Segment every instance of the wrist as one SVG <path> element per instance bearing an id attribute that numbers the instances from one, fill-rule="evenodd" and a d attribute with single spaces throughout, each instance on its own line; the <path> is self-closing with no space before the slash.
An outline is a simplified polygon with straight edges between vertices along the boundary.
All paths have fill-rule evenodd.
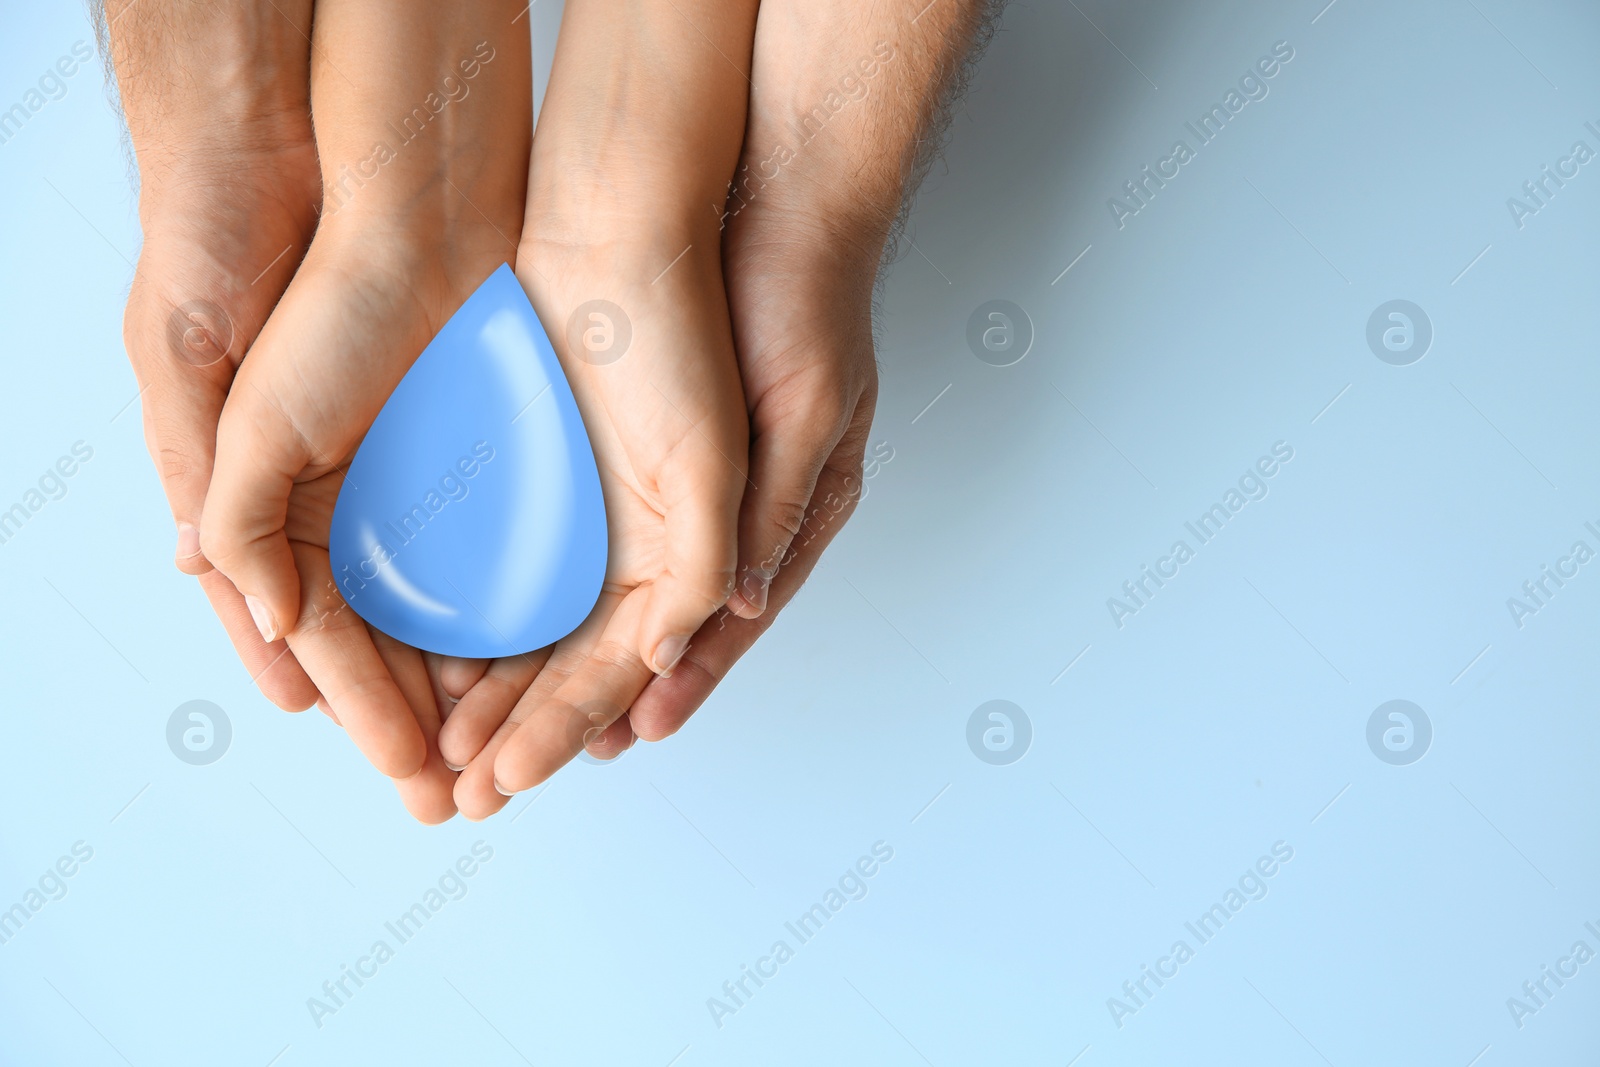
<path id="1" fill-rule="evenodd" d="M 542 127 L 536 136 L 522 233 L 524 246 L 543 259 L 554 259 L 565 253 L 580 252 L 592 262 L 609 262 L 630 273 L 655 265 L 651 277 L 688 248 L 712 252 L 720 246 L 732 159 L 710 168 L 704 152 L 692 160 L 678 157 L 679 148 L 668 154 L 648 137 L 640 137 L 637 125 L 625 121 L 613 136 L 594 137 L 592 130 L 557 145 L 574 123 Z"/>
<path id="2" fill-rule="evenodd" d="M 321 72 L 316 92 L 317 144 L 323 192 L 322 226 L 379 233 L 392 243 L 418 242 L 447 248 L 490 235 L 511 254 L 520 230 L 527 185 L 531 121 L 525 70 L 514 47 L 480 41 L 476 46 L 446 41 L 409 63 L 404 77 L 384 82 L 375 74 L 377 100 L 351 91 L 333 70 Z M 356 78 L 364 72 L 351 63 Z"/>
<path id="3" fill-rule="evenodd" d="M 737 155 L 737 145 L 699 151 L 662 141 L 631 128 L 614 129 L 613 136 L 587 136 L 557 144 L 561 131 L 542 123 L 534 145 L 528 194 L 525 232 L 534 239 L 568 245 L 620 244 L 673 246 L 673 256 L 690 242 L 714 240 L 723 223 L 722 218 Z"/>
<path id="4" fill-rule="evenodd" d="M 235 204 L 251 200 L 264 215 L 257 228 L 270 229 L 286 224 L 298 231 L 309 231 L 315 224 L 322 193 L 315 150 L 307 121 L 297 135 L 286 126 L 281 136 L 262 136 L 260 143 L 249 145 L 220 144 L 215 141 L 195 142 L 191 130 L 189 143 L 134 141 L 139 178 L 138 209 L 141 225 L 146 233 L 213 224 L 195 205 Z"/>
<path id="5" fill-rule="evenodd" d="M 530 194 L 522 230 L 520 255 L 532 255 L 536 262 L 557 262 L 565 256 L 583 256 L 589 264 L 609 263 L 618 274 L 631 274 L 653 267 L 646 282 L 688 250 L 694 255 L 713 254 L 720 248 L 720 218 L 709 197 L 690 203 L 689 193 L 648 202 L 641 198 L 567 195 L 556 190 Z"/>
<path id="6" fill-rule="evenodd" d="M 756 0 L 645 0 L 620 5 L 604 0 L 570 0 L 565 9 L 560 43 L 533 148 L 529 190 L 528 231 L 576 244 L 612 240 L 638 242 L 663 229 L 662 244 L 678 243 L 671 253 L 716 234 L 744 139 L 751 86 L 747 75 L 755 32 Z"/>
<path id="7" fill-rule="evenodd" d="M 457 307 L 498 265 L 515 262 L 517 230 L 504 235 L 469 206 L 462 205 L 472 218 L 458 212 L 412 210 L 404 214 L 374 216 L 341 213 L 321 221 L 304 266 L 318 270 L 330 269 L 345 277 L 374 282 L 390 292 L 400 287 L 413 293 L 418 301 L 433 307 Z"/>

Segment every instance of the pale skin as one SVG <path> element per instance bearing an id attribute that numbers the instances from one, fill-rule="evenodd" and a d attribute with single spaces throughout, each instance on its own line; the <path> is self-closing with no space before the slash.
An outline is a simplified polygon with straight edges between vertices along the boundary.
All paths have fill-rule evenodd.
<path id="1" fill-rule="evenodd" d="M 573 307 L 596 296 L 616 303 L 632 322 L 632 345 L 618 361 L 596 367 L 565 348 L 565 330 L 556 342 L 595 445 L 612 533 L 607 586 L 585 626 L 555 646 L 535 675 L 531 661 L 497 663 L 486 680 L 494 699 L 463 699 L 440 742 L 453 764 L 470 763 L 456 787 L 456 803 L 473 816 L 495 809 L 508 794 L 537 785 L 590 743 L 609 749 L 633 740 L 621 717 L 654 676 L 672 672 L 698 628 L 725 604 L 735 585 L 738 509 L 747 485 L 748 426 L 722 276 L 719 219 L 704 207 L 724 194 L 740 154 L 757 5 L 711 0 L 569 0 L 529 169 L 529 198 L 516 268 L 545 324 L 565 323 Z M 662 99 L 675 100 L 676 123 L 655 122 Z"/>
<path id="2" fill-rule="evenodd" d="M 541 782 L 584 747 L 602 757 L 675 732 L 788 601 L 855 505 L 875 392 L 870 301 L 878 264 L 929 124 L 979 25 L 978 1 L 815 5 L 786 0 L 747 3 L 569 0 L 539 133 L 527 149 L 527 35 L 511 22 L 524 5 L 473 0 L 444 24 L 421 4 L 370 14 L 352 0 L 320 0 L 312 12 L 282 4 L 268 16 L 207 16 L 206 5 L 141 0 L 169 21 L 153 28 L 136 9 L 112 25 L 113 52 L 143 180 L 144 251 L 129 302 L 127 342 L 145 392 L 146 429 L 179 527 L 179 567 L 199 575 L 248 669 L 279 706 L 324 705 L 424 821 L 491 815 L 510 794 Z M 341 472 L 381 403 L 430 336 L 493 267 L 511 258 L 562 359 L 594 443 L 612 528 L 607 588 L 589 621 L 553 648 L 488 664 L 426 656 L 371 631 L 340 601 L 327 575 L 326 531 Z M 354 191 L 347 171 L 483 40 L 495 51 L 441 126 L 405 146 Z M 171 309 L 198 294 L 224 308 L 234 327 L 226 358 L 200 369 L 163 348 Z M 565 348 L 570 309 L 599 296 L 625 309 L 634 339 L 622 360 L 596 367 Z M 220 65 L 238 91 L 189 86 L 172 54 L 172 20 L 237 63 Z M 801 146 L 785 123 L 814 107 L 876 52 L 869 88 Z M 796 149 L 776 174 L 719 209 L 741 164 L 765 176 L 780 139 Z M 199 129 L 249 129 L 250 137 L 213 144 Z M 253 285 L 245 284 L 287 243 L 292 249 Z M 314 228 L 321 196 L 338 205 Z"/>

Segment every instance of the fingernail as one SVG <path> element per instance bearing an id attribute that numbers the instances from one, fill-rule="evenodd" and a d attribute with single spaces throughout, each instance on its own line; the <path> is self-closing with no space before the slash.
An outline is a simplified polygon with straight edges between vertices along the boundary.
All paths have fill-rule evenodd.
<path id="1" fill-rule="evenodd" d="M 751 580 L 744 584 L 747 586 L 736 591 L 729 600 L 729 609 L 742 618 L 749 619 L 758 618 L 764 611 L 767 605 L 770 579 L 754 574 Z"/>
<path id="2" fill-rule="evenodd" d="M 277 632 L 276 624 L 270 611 L 260 600 L 253 596 L 247 595 L 245 601 L 249 611 L 256 625 L 264 640 L 270 643 L 276 640 Z"/>
<path id="3" fill-rule="evenodd" d="M 761 568 L 752 568 L 739 586 L 728 599 L 728 611 L 744 619 L 759 619 L 766 610 L 766 591 L 774 581 L 770 574 L 763 574 Z"/>
<path id="4" fill-rule="evenodd" d="M 493 784 L 495 789 L 502 795 L 507 797 L 511 797 L 516 795 L 514 791 L 505 788 L 495 779 Z"/>
<path id="5" fill-rule="evenodd" d="M 690 638 L 686 635 L 670 635 L 659 642 L 655 650 L 653 670 L 659 675 L 668 677 L 687 650 Z"/>
<path id="6" fill-rule="evenodd" d="M 177 526 L 177 538 L 176 557 L 181 560 L 186 560 L 192 558 L 200 553 L 199 531 L 195 525 L 185 522 L 180 522 Z"/>
<path id="7" fill-rule="evenodd" d="M 465 765 L 458 766 L 450 764 L 447 760 L 445 764 L 450 771 L 459 773 L 465 769 Z"/>

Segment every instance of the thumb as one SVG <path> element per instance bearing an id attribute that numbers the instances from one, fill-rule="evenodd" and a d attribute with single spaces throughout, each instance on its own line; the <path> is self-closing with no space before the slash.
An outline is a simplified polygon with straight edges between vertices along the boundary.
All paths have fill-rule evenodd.
<path id="1" fill-rule="evenodd" d="M 773 425 L 758 427 L 751 448 L 751 484 L 741 506 L 736 584 L 726 606 L 736 615 L 747 620 L 759 617 L 766 609 L 769 587 L 797 536 L 808 540 L 820 532 L 817 526 L 832 521 L 833 513 L 813 503 L 820 472 L 845 431 L 850 406 L 841 398 L 818 397 L 811 403 L 794 405 Z"/>
<path id="2" fill-rule="evenodd" d="M 766 593 L 793 541 L 810 523 L 810 505 L 819 474 L 843 431 L 832 412 L 827 419 L 798 418 L 793 426 L 773 426 L 750 443 L 750 481 L 755 487 L 746 494 L 739 515 L 739 567 L 733 593 L 728 599 L 728 611 L 744 619 L 754 619 L 766 610 Z"/>
<path id="3" fill-rule="evenodd" d="M 205 556 L 238 588 L 263 639 L 271 643 L 294 630 L 300 603 L 300 579 L 285 530 L 288 502 L 295 478 L 309 464 L 308 443 L 281 408 L 255 381 L 246 366 L 228 397 L 218 423 L 215 462 L 204 504 L 200 543 Z"/>
<path id="4" fill-rule="evenodd" d="M 737 520 L 745 473 L 721 450 L 702 437 L 686 450 L 685 460 L 661 480 L 665 509 L 665 554 L 663 572 L 654 579 L 642 620 L 639 648 L 646 664 L 658 674 L 668 674 L 687 649 L 692 636 L 706 619 L 725 603 L 733 587 L 737 547 Z"/>

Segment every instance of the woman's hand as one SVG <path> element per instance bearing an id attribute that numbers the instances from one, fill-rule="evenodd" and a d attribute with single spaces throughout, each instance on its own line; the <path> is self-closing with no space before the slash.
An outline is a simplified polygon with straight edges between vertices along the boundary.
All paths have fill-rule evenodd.
<path id="1" fill-rule="evenodd" d="M 316 237 L 233 382 L 217 428 L 216 462 L 205 501 L 199 541 L 205 555 L 243 594 L 264 640 L 286 640 L 341 723 L 378 770 L 400 781 L 409 807 L 428 822 L 450 815 L 453 778 L 432 744 L 439 725 L 438 688 L 419 652 L 370 632 L 345 605 L 332 581 L 326 548 L 331 511 L 345 467 L 393 388 L 446 320 L 514 249 L 522 217 L 531 107 L 527 31 L 512 23 L 517 4 L 488 0 L 455 5 L 444 22 L 430 4 L 378 10 L 349 0 L 318 0 L 310 87 L 326 203 Z"/>
<path id="2" fill-rule="evenodd" d="M 691 637 L 731 594 L 736 564 L 738 508 L 746 486 L 747 424 L 722 275 L 719 220 L 706 206 L 723 198 L 739 152 L 749 88 L 745 75 L 754 29 L 755 1 L 645 0 L 618 8 L 605 0 L 569 0 L 530 166 L 529 199 L 516 268 L 566 369 L 593 444 L 607 509 L 611 545 L 605 591 L 590 618 L 539 664 L 518 659 L 497 663 L 452 712 L 439 741 L 452 764 L 472 760 L 455 788 L 458 805 L 470 817 L 484 817 L 504 804 L 506 795 L 537 785 L 584 748 L 615 752 L 632 742 L 622 715 L 654 676 L 671 674 L 686 654 Z"/>

